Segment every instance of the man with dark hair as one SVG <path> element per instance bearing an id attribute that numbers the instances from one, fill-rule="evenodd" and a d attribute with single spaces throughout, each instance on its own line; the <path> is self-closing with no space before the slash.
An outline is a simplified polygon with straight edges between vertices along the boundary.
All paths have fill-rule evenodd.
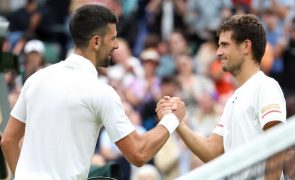
<path id="1" fill-rule="evenodd" d="M 97 68 L 108 66 L 112 52 L 119 47 L 116 37 L 116 31 L 117 17 L 107 8 L 97 5 L 86 5 L 79 8 L 72 16 L 70 22 L 70 29 L 75 45 L 74 53 L 69 56 L 66 60 L 38 71 L 28 78 L 22 90 L 19 98 L 11 113 L 11 117 L 3 134 L 1 143 L 7 163 L 15 175 L 15 179 L 61 180 L 76 179 L 83 180 L 87 178 L 93 153 L 100 129 L 103 125 L 111 140 L 116 144 L 128 161 L 137 166 L 141 166 L 152 158 L 164 144 L 170 135 L 177 127 L 184 116 L 184 103 L 179 100 L 174 104 L 175 111 L 164 116 L 156 127 L 142 135 L 137 132 L 125 113 L 120 98 L 113 88 L 97 79 Z M 23 136 L 23 143 L 20 150 L 19 143 Z"/>
<path id="2" fill-rule="evenodd" d="M 220 60 L 224 71 L 229 72 L 236 78 L 239 87 L 228 100 L 225 106 L 224 111 L 219 122 L 214 130 L 212 135 L 206 139 L 193 133 L 182 121 L 177 129 L 177 131 L 186 144 L 199 158 L 205 162 L 209 161 L 224 153 L 230 152 L 237 147 L 242 145 L 252 140 L 257 135 L 281 122 L 286 122 L 286 105 L 283 93 L 278 83 L 273 79 L 265 75 L 260 69 L 260 64 L 266 45 L 265 33 L 261 24 L 254 15 L 235 15 L 224 22 L 220 27 L 218 32 L 219 38 L 219 47 L 216 53 Z M 279 179 L 281 172 L 280 166 L 282 166 L 282 156 L 278 156 L 270 159 L 266 163 L 266 171 L 269 170 L 271 163 L 275 161 L 278 168 L 266 174 L 266 178 Z M 264 166 L 260 165 L 244 171 L 239 176 L 233 178 L 244 179 L 251 178 L 251 173 L 253 176 L 253 171 L 261 170 Z M 160 100 L 157 109 L 162 109 L 158 114 L 160 118 L 164 107 L 167 111 L 167 101 L 169 98 Z"/>

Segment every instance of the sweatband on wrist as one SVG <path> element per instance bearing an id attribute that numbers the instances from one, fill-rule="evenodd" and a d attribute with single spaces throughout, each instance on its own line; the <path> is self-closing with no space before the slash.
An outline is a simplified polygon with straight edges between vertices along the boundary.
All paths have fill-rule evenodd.
<path id="1" fill-rule="evenodd" d="M 172 134 L 178 126 L 179 125 L 179 121 L 176 116 L 172 113 L 170 113 L 165 115 L 164 115 L 160 122 L 157 124 L 163 125 L 169 132 L 169 134 Z"/>

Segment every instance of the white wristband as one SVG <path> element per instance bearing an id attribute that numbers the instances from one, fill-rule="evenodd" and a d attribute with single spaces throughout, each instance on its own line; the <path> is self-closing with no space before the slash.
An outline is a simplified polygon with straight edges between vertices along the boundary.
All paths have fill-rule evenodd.
<path id="1" fill-rule="evenodd" d="M 172 113 L 171 113 L 164 115 L 164 116 L 158 124 L 163 125 L 169 132 L 169 134 L 172 134 L 178 126 L 179 125 L 179 121 L 176 116 Z"/>

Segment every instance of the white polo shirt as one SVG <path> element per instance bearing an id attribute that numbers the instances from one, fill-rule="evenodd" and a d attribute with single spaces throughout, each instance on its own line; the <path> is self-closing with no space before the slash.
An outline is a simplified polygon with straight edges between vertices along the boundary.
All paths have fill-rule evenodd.
<path id="1" fill-rule="evenodd" d="M 112 141 L 115 142 L 136 130 L 125 114 L 120 98 L 113 88 L 97 79 L 97 72 L 93 64 L 88 60 L 76 54 L 72 54 L 66 60 L 38 71 L 27 80 L 23 88 L 19 98 L 11 113 L 12 116 L 27 124 L 26 125 L 25 134 L 23 144 L 17 166 L 15 179 L 44 180 L 83 180 L 87 179 L 91 161 L 101 125 L 104 126 Z"/>
<path id="2" fill-rule="evenodd" d="M 262 71 L 259 71 L 248 80 L 240 87 L 236 90 L 234 94 L 229 98 L 225 106 L 224 111 L 219 122 L 213 132 L 223 137 L 223 141 L 224 149 L 225 153 L 229 152 L 237 147 L 242 145 L 251 140 L 263 132 L 263 128 L 266 123 L 273 121 L 277 121 L 286 122 L 286 105 L 283 93 L 279 85 L 275 80 L 271 78 L 266 76 Z"/>

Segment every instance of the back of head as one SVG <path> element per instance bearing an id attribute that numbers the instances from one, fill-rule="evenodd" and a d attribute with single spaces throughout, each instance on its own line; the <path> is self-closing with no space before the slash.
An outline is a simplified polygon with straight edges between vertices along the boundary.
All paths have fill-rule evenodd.
<path id="1" fill-rule="evenodd" d="M 264 54 L 266 45 L 266 40 L 265 31 L 262 24 L 260 23 L 255 15 L 249 14 L 244 14 L 242 15 L 235 15 L 224 21 L 223 23 L 219 28 L 217 32 L 218 36 L 223 32 L 230 31 L 232 32 L 232 40 L 234 40 L 238 45 L 246 40 L 250 40 L 252 44 L 252 57 L 259 65 Z"/>
<path id="2" fill-rule="evenodd" d="M 161 180 L 161 176 L 159 172 L 156 167 L 150 164 L 145 164 L 145 165 L 135 170 L 134 174 L 131 179 L 134 180 L 142 180 L 146 179 L 153 180 Z"/>
<path id="3" fill-rule="evenodd" d="M 108 24 L 116 24 L 118 23 L 118 19 L 116 15 L 109 9 L 103 6 L 94 4 L 89 4 L 81 7 L 76 10 L 73 14 L 70 20 L 69 28 L 71 33 L 72 38 L 76 47 L 83 48 L 87 47 L 89 41 L 92 37 L 93 36 L 99 34 L 97 35 L 104 36 L 106 33 Z"/>

